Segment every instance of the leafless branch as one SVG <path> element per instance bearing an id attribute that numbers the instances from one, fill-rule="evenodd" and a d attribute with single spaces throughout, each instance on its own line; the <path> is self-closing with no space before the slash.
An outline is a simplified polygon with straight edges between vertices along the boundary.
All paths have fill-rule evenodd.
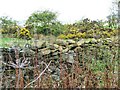
<path id="1" fill-rule="evenodd" d="M 31 84 L 38 80 L 47 69 L 51 63 L 51 60 L 48 65 L 46 67 L 39 75 L 37 78 L 25 86 L 24 88 L 26 88 Z"/>

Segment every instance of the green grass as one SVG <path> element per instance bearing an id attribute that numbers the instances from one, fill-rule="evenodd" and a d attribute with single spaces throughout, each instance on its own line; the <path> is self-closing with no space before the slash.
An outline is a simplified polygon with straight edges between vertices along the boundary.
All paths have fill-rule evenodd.
<path id="1" fill-rule="evenodd" d="M 23 46 L 25 44 L 26 40 L 14 38 L 0 38 L 0 47 L 10 47 L 14 45 L 18 45 Z"/>
<path id="2" fill-rule="evenodd" d="M 8 43 L 9 44 L 11 41 L 14 41 L 10 38 L 1 38 L 0 41 L 0 47 L 6 47 Z"/>

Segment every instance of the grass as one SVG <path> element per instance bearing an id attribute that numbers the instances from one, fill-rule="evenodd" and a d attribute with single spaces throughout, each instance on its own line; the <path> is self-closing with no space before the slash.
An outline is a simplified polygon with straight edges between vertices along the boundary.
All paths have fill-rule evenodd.
<path id="1" fill-rule="evenodd" d="M 22 47 L 26 44 L 24 43 L 30 43 L 28 44 L 34 45 L 35 43 L 34 42 L 34 38 L 32 38 L 32 39 L 27 41 L 27 40 L 16 38 L 10 38 L 7 36 L 3 36 L 5 37 L 1 37 L 0 40 L 0 47 L 10 47 L 16 45 L 18 45 Z M 56 37 L 52 36 L 53 35 L 47 36 L 40 35 L 39 38 L 38 42 L 45 41 L 47 41 L 51 42 L 51 43 L 55 41 Z M 40 43 L 38 43 L 38 44 L 39 44 Z"/>
<path id="2" fill-rule="evenodd" d="M 25 43 L 28 43 L 28 41 L 26 40 L 15 38 L 1 38 L 0 41 L 0 47 L 10 47 L 16 45 L 18 45 L 22 47 Z"/>
<path id="3" fill-rule="evenodd" d="M 18 41 L 13 38 L 1 38 L 0 41 L 0 47 L 8 47 L 16 41 Z"/>

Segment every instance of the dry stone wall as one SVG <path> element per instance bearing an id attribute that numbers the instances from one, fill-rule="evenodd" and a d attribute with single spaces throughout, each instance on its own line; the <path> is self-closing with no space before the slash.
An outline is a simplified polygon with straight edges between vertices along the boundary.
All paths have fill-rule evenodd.
<path id="1" fill-rule="evenodd" d="M 107 58 L 104 54 L 104 52 L 100 51 L 104 49 L 109 50 L 107 49 L 112 49 L 112 47 L 117 47 L 119 42 L 115 41 L 114 42 L 110 39 L 98 40 L 94 39 L 84 40 L 82 39 L 78 41 L 70 40 L 65 40 L 57 39 L 55 42 L 51 43 L 50 43 L 47 41 L 41 41 L 39 45 L 35 46 L 29 45 L 31 44 L 26 44 L 24 48 L 19 47 L 15 46 L 8 48 L 0 48 L 1 56 L 1 58 L 4 63 L 2 65 L 2 70 L 3 68 L 6 70 L 10 69 L 14 69 L 15 68 L 11 68 L 6 65 L 5 64 L 5 63 L 8 64 L 12 61 L 12 62 L 17 63 L 16 60 L 17 60 L 15 50 L 19 51 L 18 52 L 19 60 L 20 63 L 26 58 L 29 63 L 28 66 L 23 66 L 22 68 L 24 71 L 24 68 L 28 67 L 28 68 L 32 74 L 32 67 L 33 69 L 36 62 L 39 67 L 45 67 L 41 65 L 41 61 L 42 62 L 50 63 L 48 62 L 52 60 L 52 63 L 49 68 L 49 72 L 51 73 L 54 80 L 60 80 L 60 69 L 61 67 L 64 68 L 64 70 L 69 70 L 70 71 L 68 72 L 73 72 L 70 70 L 69 69 L 73 66 L 71 65 L 74 64 L 78 59 L 79 66 L 83 67 L 82 66 L 81 60 L 88 61 L 86 60 L 94 58 L 97 60 L 103 60 L 103 58 Z M 27 74 L 24 75 L 27 76 Z M 102 53 L 103 53 L 103 54 L 99 54 Z M 60 65 L 61 63 L 61 66 Z"/>

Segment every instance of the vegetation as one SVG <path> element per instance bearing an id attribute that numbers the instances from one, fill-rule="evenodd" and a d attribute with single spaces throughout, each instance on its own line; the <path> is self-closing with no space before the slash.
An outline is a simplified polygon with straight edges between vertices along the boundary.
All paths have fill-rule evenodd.
<path id="1" fill-rule="evenodd" d="M 57 22 L 57 17 L 56 13 L 49 11 L 45 10 L 47 11 L 39 11 L 35 12 L 30 16 L 26 22 L 27 27 L 29 28 L 32 33 L 42 34 L 47 35 L 54 34 L 52 35 L 57 35 L 61 33 L 62 31 L 62 26 L 63 26 L 58 20 Z"/>
<path id="2" fill-rule="evenodd" d="M 90 20 L 87 18 L 85 19 L 82 20 L 82 21 L 71 24 L 65 25 L 65 29 L 66 29 L 64 33 L 64 34 L 59 35 L 58 38 L 65 39 L 72 39 L 87 38 L 93 38 L 97 39 L 102 38 L 110 38 L 112 36 L 116 36 L 118 32 L 117 25 L 118 24 L 114 23 L 115 24 L 114 26 L 116 27 L 109 27 L 112 25 L 108 23 L 108 25 L 104 26 L 106 23 L 107 22 L 98 21 L 94 21 Z"/>
<path id="3" fill-rule="evenodd" d="M 22 48 L 17 46 L 18 48 L 13 47 L 7 48 L 1 48 L 2 53 L 3 57 L 3 62 L 2 60 L 4 70 L 3 73 L 3 81 L 2 79 L 3 84 L 3 88 L 8 88 L 6 87 L 12 88 L 16 87 L 21 88 L 53 88 L 51 87 L 58 88 L 79 88 L 117 88 L 118 82 L 118 60 L 119 62 L 118 55 L 118 43 L 117 39 L 111 40 L 113 39 L 105 39 L 103 40 L 96 41 L 92 40 L 86 40 L 82 43 L 80 44 L 77 42 L 67 40 L 67 42 L 63 41 L 58 41 L 52 42 L 55 44 L 49 43 L 48 43 L 45 45 L 44 41 L 41 45 L 39 44 L 38 48 L 31 46 L 30 47 L 25 45 L 26 46 Z M 18 61 L 19 59 L 19 64 L 15 63 L 17 59 Z M 46 71 L 45 68 L 49 68 Z M 42 72 L 45 70 L 44 74 Z M 75 45 L 78 44 L 78 46 Z M 66 43 L 69 42 L 68 44 Z"/>
<path id="4" fill-rule="evenodd" d="M 32 38 L 32 37 L 29 30 L 25 28 L 21 28 L 20 30 L 16 32 L 16 36 L 19 38 L 26 39 L 28 40 Z"/>
<path id="5" fill-rule="evenodd" d="M 1 28 L 0 29 L 0 33 L 5 34 L 15 34 L 15 33 L 17 29 L 16 30 L 17 21 L 11 19 L 11 18 L 3 16 L 3 17 L 0 18 L 0 22 Z"/>
<path id="6" fill-rule="evenodd" d="M 43 11 L 39 11 L 32 13 L 30 17 L 26 21 L 24 27 L 19 26 L 15 20 L 10 19 L 7 17 L 0 17 L 0 24 L 1 26 L 0 31 L 2 35 L 2 38 L 0 38 L 0 53 L 1 51 L 0 58 L 1 63 L 2 63 L 0 71 L 0 75 L 2 76 L 2 88 L 41 88 L 118 88 L 118 69 L 119 61 L 118 52 L 119 48 L 118 37 L 118 31 L 119 29 L 116 20 L 118 19 L 112 15 L 108 16 L 108 20 L 104 21 L 98 20 L 94 21 L 87 18 L 76 22 L 72 24 L 63 24 L 57 20 L 57 14 L 50 11 L 47 10 Z"/>

